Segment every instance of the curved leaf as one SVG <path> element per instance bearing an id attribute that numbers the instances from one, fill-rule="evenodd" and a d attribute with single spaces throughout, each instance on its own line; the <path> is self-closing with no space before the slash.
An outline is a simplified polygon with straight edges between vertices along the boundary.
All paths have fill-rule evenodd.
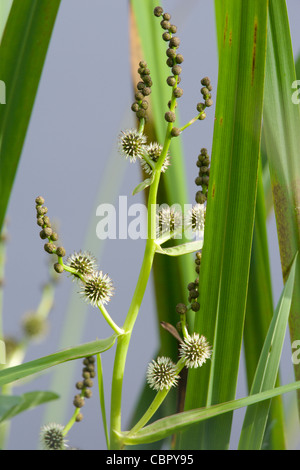
<path id="1" fill-rule="evenodd" d="M 0 386 L 13 382 L 17 380 L 42 371 L 46 369 L 65 362 L 97 354 L 105 351 L 111 348 L 115 342 L 117 335 L 113 335 L 106 339 L 98 340 L 74 347 L 63 350 L 47 356 L 13 367 L 8 368 L 0 371 Z"/>

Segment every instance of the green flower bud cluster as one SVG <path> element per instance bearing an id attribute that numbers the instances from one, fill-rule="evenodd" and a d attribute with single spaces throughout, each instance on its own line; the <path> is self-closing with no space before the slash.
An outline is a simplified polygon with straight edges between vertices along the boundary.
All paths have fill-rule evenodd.
<path id="1" fill-rule="evenodd" d="M 136 115 L 139 120 L 147 118 L 146 111 L 148 108 L 148 102 L 145 98 L 151 94 L 152 80 L 150 75 L 150 71 L 145 61 L 140 61 L 139 64 L 138 72 L 140 76 L 141 80 L 137 84 L 137 90 L 135 94 L 135 101 L 131 107 L 132 111 L 136 113 Z"/>
<path id="2" fill-rule="evenodd" d="M 94 378 L 96 374 L 95 369 L 95 360 L 94 356 L 89 356 L 84 359 L 83 362 L 82 376 L 83 380 L 77 382 L 76 387 L 81 393 L 76 394 L 73 401 L 75 408 L 81 409 L 85 404 L 85 399 L 91 398 L 92 394 L 93 378 Z M 80 422 L 83 418 L 83 414 L 79 411 L 76 416 L 76 422 Z"/>
<path id="3" fill-rule="evenodd" d="M 52 229 L 52 225 L 50 219 L 46 214 L 48 213 L 48 208 L 44 204 L 45 200 L 42 196 L 38 196 L 35 200 L 36 204 L 37 219 L 37 223 L 42 229 L 40 232 L 40 239 L 44 240 L 48 239 L 48 242 L 44 244 L 44 249 L 47 253 L 52 254 L 56 254 L 60 258 L 64 257 L 66 254 L 64 247 L 60 246 L 57 247 L 53 242 L 57 241 L 59 237 L 57 233 Z M 54 268 L 57 273 L 62 273 L 64 270 L 61 264 L 59 262 L 54 264 Z"/>
<path id="4" fill-rule="evenodd" d="M 203 97 L 204 101 L 205 102 L 199 102 L 196 107 L 196 108 L 199 113 L 199 120 L 204 120 L 206 116 L 205 109 L 207 107 L 208 107 L 212 106 L 213 102 L 211 98 L 211 92 L 213 87 L 212 86 L 209 77 L 204 77 L 201 81 L 202 87 L 200 91 Z"/>
<path id="5" fill-rule="evenodd" d="M 164 13 L 162 7 L 156 7 L 154 10 L 154 15 L 158 17 L 162 17 L 160 24 L 165 31 L 162 36 L 163 40 L 169 43 L 166 52 L 167 58 L 166 62 L 172 73 L 167 79 L 167 84 L 173 88 L 173 97 L 177 99 L 183 95 L 183 89 L 177 86 L 180 83 L 181 79 L 180 75 L 182 71 L 181 65 L 184 60 L 183 55 L 178 53 L 177 50 L 180 44 L 180 38 L 174 35 L 177 31 L 177 27 L 170 22 L 172 16 L 168 13 Z M 169 123 L 175 122 L 176 116 L 173 110 L 171 110 L 165 113 L 165 120 Z M 172 128 L 171 134 L 173 137 L 177 136 L 181 133 L 178 128 Z M 171 106 L 172 100 L 170 100 L 168 104 L 169 109 Z"/>
<path id="6" fill-rule="evenodd" d="M 210 167 L 210 159 L 206 148 L 202 148 L 197 160 L 196 164 L 199 169 L 198 177 L 195 180 L 195 184 L 198 186 L 202 186 L 202 190 L 197 191 L 195 198 L 196 202 L 200 204 L 204 204 L 206 202 L 207 198 L 208 187 L 210 170 L 209 165 Z"/>

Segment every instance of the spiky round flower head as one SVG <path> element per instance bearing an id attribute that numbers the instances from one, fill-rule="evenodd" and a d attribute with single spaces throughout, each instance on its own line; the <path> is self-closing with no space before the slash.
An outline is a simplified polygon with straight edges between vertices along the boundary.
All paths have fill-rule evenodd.
<path id="1" fill-rule="evenodd" d="M 172 207 L 167 206 L 163 208 L 159 211 L 158 216 L 157 231 L 159 236 L 168 232 L 172 232 L 182 227 L 182 213 L 178 210 Z"/>
<path id="2" fill-rule="evenodd" d="M 204 204 L 195 204 L 189 211 L 186 217 L 185 223 L 187 228 L 190 229 L 195 232 L 200 232 L 204 230 L 205 218 L 206 208 Z"/>
<path id="3" fill-rule="evenodd" d="M 50 423 L 43 426 L 40 433 L 41 440 L 44 450 L 63 450 L 67 447 L 65 439 L 63 434 L 64 426 L 54 423 Z"/>
<path id="4" fill-rule="evenodd" d="M 143 134 L 139 133 L 136 129 L 129 129 L 124 132 L 122 131 L 119 138 L 119 151 L 126 159 L 130 158 L 130 162 L 135 162 L 137 158 L 141 158 L 145 150 L 146 138 Z"/>
<path id="5" fill-rule="evenodd" d="M 149 158 L 155 163 L 157 162 L 161 154 L 162 150 L 163 147 L 159 144 L 155 142 L 153 142 L 146 146 L 146 154 L 147 152 Z M 141 161 L 141 165 L 144 171 L 149 174 L 152 174 L 152 168 L 146 160 L 142 159 Z M 170 164 L 170 159 L 168 153 L 163 163 L 161 171 L 165 172 Z"/>
<path id="6" fill-rule="evenodd" d="M 150 387 L 155 390 L 158 391 L 171 388 L 172 386 L 176 386 L 179 378 L 179 376 L 176 371 L 176 367 L 170 358 L 166 357 L 158 357 L 156 361 L 154 360 L 148 365 L 147 374 L 147 381 Z"/>
<path id="7" fill-rule="evenodd" d="M 95 271 L 96 267 L 96 259 L 90 252 L 86 251 L 82 252 L 75 252 L 67 258 L 66 264 L 73 269 L 80 275 L 84 276 L 91 275 Z M 78 279 L 75 273 L 73 277 Z"/>
<path id="8" fill-rule="evenodd" d="M 180 346 L 179 354 L 185 361 L 185 366 L 188 368 L 195 368 L 200 367 L 211 357 L 212 351 L 210 346 L 206 339 L 203 335 L 199 336 L 196 332 L 184 339 Z"/>
<path id="9" fill-rule="evenodd" d="M 86 277 L 85 283 L 83 283 L 82 287 L 81 292 L 84 296 L 86 301 L 90 303 L 94 306 L 98 306 L 98 304 L 105 304 L 109 302 L 114 290 L 113 286 L 112 281 L 108 275 L 101 272 L 103 271 L 94 271 L 93 273 Z"/>

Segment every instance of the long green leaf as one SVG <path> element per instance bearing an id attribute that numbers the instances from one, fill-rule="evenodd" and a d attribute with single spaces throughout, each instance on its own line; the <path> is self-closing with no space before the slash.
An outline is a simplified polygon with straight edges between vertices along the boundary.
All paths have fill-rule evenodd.
<path id="1" fill-rule="evenodd" d="M 35 98 L 57 12 L 60 4 L 60 0 L 24 0 L 13 2 L 10 13 L 1 42 L 0 49 L 1 79 L 6 85 L 6 105 L 1 105 L 0 112 L 0 232 L 2 227 L 12 187 L 22 150 Z"/>
<path id="2" fill-rule="evenodd" d="M 215 405 L 202 409 L 196 409 L 176 414 L 166 418 L 163 418 L 143 428 L 134 435 L 127 436 L 126 432 L 121 433 L 120 437 L 125 444 L 143 444 L 166 438 L 172 434 L 183 430 L 202 421 L 209 420 L 220 415 L 229 413 L 240 408 L 270 399 L 279 395 L 300 389 L 300 380 L 293 383 L 262 392 L 243 398 Z M 191 450 L 194 447 L 190 446 Z"/>
<path id="3" fill-rule="evenodd" d="M 285 0 L 270 0 L 269 7 L 268 39 L 264 107 L 264 137 L 269 164 L 281 261 L 283 280 L 286 281 L 294 257 L 300 246 L 300 231 L 299 227 L 300 203 L 300 160 L 299 156 L 300 140 L 300 105 L 293 94 L 295 90 L 291 87 L 296 79 L 295 67 L 286 5 Z M 296 272 L 296 283 L 298 287 L 294 292 L 289 322 L 291 342 L 300 338 L 300 324 L 299 320 L 300 302 L 300 267 Z M 300 366 L 295 364 L 294 366 L 296 378 L 300 378 Z M 298 395 L 298 408 L 300 413 L 300 395 Z"/>
<path id="4" fill-rule="evenodd" d="M 0 396 L 0 423 L 6 420 L 8 420 L 20 413 L 35 407 L 39 405 L 44 404 L 50 401 L 58 399 L 60 396 L 52 392 L 36 391 L 25 393 L 19 396 Z"/>
<path id="5" fill-rule="evenodd" d="M 278 371 L 290 310 L 294 286 L 297 257 L 296 256 L 287 281 L 284 288 L 273 317 L 261 354 L 251 389 L 251 394 L 257 393 L 274 387 Z M 271 402 L 267 401 L 248 407 L 245 416 L 240 438 L 239 445 L 239 450 L 257 450 L 261 449 Z"/>
<path id="6" fill-rule="evenodd" d="M 230 0 L 223 2 L 217 1 L 222 16 L 223 32 L 219 63 L 219 76 L 216 105 L 216 111 L 209 190 L 200 274 L 200 311 L 195 320 L 195 330 L 204 335 L 213 346 L 213 353 L 211 367 L 207 364 L 199 370 L 189 372 L 186 400 L 186 409 L 212 405 L 233 399 L 235 395 L 243 330 L 254 218 L 257 176 L 259 156 L 265 62 L 267 22 L 267 1 L 256 0 L 244 2 Z M 198 426 L 183 434 L 180 448 L 226 449 L 229 445 L 232 417 L 232 413 L 228 414 Z"/>
<path id="7" fill-rule="evenodd" d="M 113 335 L 106 339 L 98 340 L 80 345 L 75 347 L 65 349 L 59 352 L 16 366 L 5 369 L 0 372 L 0 386 L 10 383 L 22 378 L 32 375 L 59 364 L 69 361 L 97 354 L 105 351 L 111 348 L 115 342 L 117 335 Z"/>

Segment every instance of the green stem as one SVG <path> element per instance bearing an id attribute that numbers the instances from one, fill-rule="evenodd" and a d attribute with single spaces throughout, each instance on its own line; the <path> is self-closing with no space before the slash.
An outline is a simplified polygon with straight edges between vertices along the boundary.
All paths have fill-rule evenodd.
<path id="1" fill-rule="evenodd" d="M 167 389 L 165 389 L 158 392 L 150 405 L 142 417 L 135 426 L 131 429 L 127 435 L 128 437 L 128 435 L 132 436 L 133 435 L 143 427 L 145 426 L 155 413 L 169 392 L 171 388 Z M 176 367 L 176 373 L 179 374 L 183 368 L 184 366 L 184 361 L 185 360 L 181 359 L 177 362 Z"/>
<path id="2" fill-rule="evenodd" d="M 111 444 L 111 450 L 121 449 L 123 445 L 118 435 L 121 431 L 121 409 L 122 389 L 123 379 L 128 349 L 133 328 L 141 305 L 148 281 L 152 267 L 156 248 L 155 238 L 156 230 L 156 210 L 157 194 L 161 171 L 162 166 L 170 145 L 171 139 L 171 135 L 172 123 L 168 123 L 164 144 L 161 154 L 154 171 L 154 179 L 149 191 L 148 204 L 148 235 L 142 264 L 138 280 L 129 310 L 123 326 L 125 334 L 118 336 L 112 381 L 111 400 L 111 411 L 110 422 L 111 434 L 110 438 Z M 176 105 L 173 99 L 171 107 Z"/>
<path id="3" fill-rule="evenodd" d="M 102 303 L 98 304 L 99 309 L 107 322 L 115 332 L 119 335 L 124 334 L 124 330 L 117 325 L 112 319 L 106 309 Z"/>
<path id="4" fill-rule="evenodd" d="M 75 408 L 75 410 L 71 418 L 67 424 L 64 428 L 63 433 L 63 434 L 65 437 L 70 430 L 76 421 L 76 418 L 77 416 L 80 412 L 80 408 Z"/>
<path id="5" fill-rule="evenodd" d="M 181 132 L 191 125 L 199 119 L 201 115 L 205 112 L 205 109 L 204 109 L 196 116 L 183 126 L 179 128 Z"/>

